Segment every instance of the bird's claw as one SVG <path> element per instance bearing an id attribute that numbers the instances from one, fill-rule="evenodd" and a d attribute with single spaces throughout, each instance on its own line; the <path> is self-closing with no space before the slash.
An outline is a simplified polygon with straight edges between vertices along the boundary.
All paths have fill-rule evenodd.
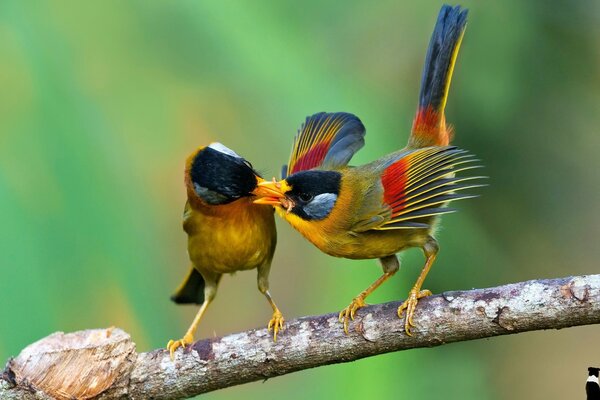
<path id="1" fill-rule="evenodd" d="M 285 320 L 282 314 L 279 310 L 275 310 L 270 321 L 269 320 L 268 326 L 267 328 L 269 332 L 273 331 L 273 339 L 276 343 L 278 331 L 279 332 L 284 330 L 284 324 Z"/>
<path id="2" fill-rule="evenodd" d="M 353 299 L 349 306 L 342 310 L 339 314 L 339 322 L 342 322 L 343 324 L 345 334 L 349 333 L 348 329 L 349 321 L 354 320 L 357 310 L 365 306 L 366 304 L 363 297 L 359 295 Z"/>
<path id="3" fill-rule="evenodd" d="M 167 345 L 167 350 L 169 350 L 171 360 L 174 360 L 174 352 L 175 352 L 177 348 L 182 347 L 184 350 L 187 345 L 188 345 L 192 344 L 194 339 L 192 335 L 188 333 L 186 333 L 182 339 L 176 340 L 170 340 Z"/>
<path id="4" fill-rule="evenodd" d="M 405 323 L 404 330 L 408 336 L 412 336 L 411 328 L 415 326 L 413 320 L 414 313 L 419 299 L 432 295 L 432 292 L 428 290 L 423 290 L 419 291 L 414 287 L 409 293 L 408 297 L 402 304 L 398 309 L 397 313 L 399 318 L 402 318 L 402 315 L 405 309 L 406 311 Z"/>

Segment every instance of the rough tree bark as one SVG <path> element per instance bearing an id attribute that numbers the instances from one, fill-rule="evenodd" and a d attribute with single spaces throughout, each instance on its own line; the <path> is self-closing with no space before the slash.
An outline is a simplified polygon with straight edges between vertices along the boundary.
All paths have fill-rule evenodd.
<path id="1" fill-rule="evenodd" d="M 420 300 L 415 318 L 416 324 L 412 338 L 403 333 L 403 321 L 396 316 L 397 302 L 369 306 L 360 310 L 348 336 L 344 335 L 336 314 L 301 318 L 287 323 L 287 328 L 275 344 L 265 329 L 255 329 L 218 338 L 204 339 L 183 351 L 178 351 L 173 362 L 166 350 L 160 349 L 145 353 L 136 353 L 134 344 L 126 333 L 118 329 L 84 331 L 66 335 L 54 334 L 26 348 L 17 358 L 9 360 L 0 381 L 0 399 L 87 398 L 110 399 L 178 399 L 244 383 L 270 378 L 296 371 L 328 364 L 346 362 L 378 354 L 420 347 L 429 347 L 455 342 L 542 329 L 558 329 L 573 326 L 600 323 L 600 274 L 547 280 L 537 280 L 484 289 L 448 292 Z"/>

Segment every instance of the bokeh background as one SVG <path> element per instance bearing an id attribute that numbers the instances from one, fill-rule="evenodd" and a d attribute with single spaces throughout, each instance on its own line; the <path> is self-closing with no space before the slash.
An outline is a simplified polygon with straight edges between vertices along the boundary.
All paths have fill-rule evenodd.
<path id="1" fill-rule="evenodd" d="M 219 140 L 245 157 L 267 176 L 277 175 L 288 155 L 292 138 L 305 116 L 320 111 L 348 111 L 359 115 L 367 127 L 367 144 L 352 162 L 362 164 L 404 146 L 413 118 L 425 51 L 441 2 L 355 1 L 179 1 L 27 2 L 4 0 L 0 8 L 0 361 L 17 354 L 24 346 L 52 332 L 116 325 L 130 332 L 140 352 L 164 346 L 169 339 L 182 336 L 197 308 L 176 306 L 167 299 L 187 271 L 186 238 L 180 226 L 185 196 L 182 180 L 184 158 L 198 146 Z M 492 286 L 522 280 L 598 272 L 600 221 L 600 43 L 600 2 L 505 1 L 501 3 L 466 1 L 470 20 L 453 80 L 446 116 L 456 127 L 456 144 L 481 156 L 492 186 L 481 190 L 482 197 L 459 204 L 461 212 L 444 218 L 440 256 L 425 285 L 434 292 Z M 600 364 L 600 327 L 594 326 L 516 335 L 385 355 L 347 364 L 324 367 L 204 395 L 205 399 L 406 398 L 498 399 L 511 398 L 583 398 L 587 366 Z M 272 293 L 288 319 L 339 310 L 381 273 L 376 262 L 333 259 L 313 248 L 286 224 L 278 221 L 279 243 L 271 276 Z M 266 324 L 271 310 L 257 290 L 253 271 L 226 278 L 198 333 L 200 337 L 225 334 Z M 424 262 L 418 250 L 405 253 L 401 272 L 369 299 L 372 303 L 403 299 Z"/>

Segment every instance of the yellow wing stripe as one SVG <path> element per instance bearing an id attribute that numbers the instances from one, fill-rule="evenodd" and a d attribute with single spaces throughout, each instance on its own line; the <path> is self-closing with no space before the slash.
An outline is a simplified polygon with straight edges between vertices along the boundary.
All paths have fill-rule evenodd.
<path id="1" fill-rule="evenodd" d="M 294 172 L 299 163 L 309 164 L 311 168 L 304 168 L 305 166 L 301 165 L 302 169 L 309 169 L 318 166 L 313 164 L 322 162 L 327 153 L 328 147 L 336 136 L 350 119 L 355 117 L 350 114 L 342 113 L 337 113 L 324 115 L 321 113 L 308 118 L 308 119 L 295 137 L 291 154 L 288 165 L 288 173 Z M 317 154 L 310 154 L 313 150 Z"/>

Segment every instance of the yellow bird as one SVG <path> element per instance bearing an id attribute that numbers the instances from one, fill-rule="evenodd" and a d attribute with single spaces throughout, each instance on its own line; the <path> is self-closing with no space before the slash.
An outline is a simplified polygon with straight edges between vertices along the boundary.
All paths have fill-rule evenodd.
<path id="1" fill-rule="evenodd" d="M 407 147 L 366 165 L 349 168 L 346 164 L 363 143 L 364 128 L 357 117 L 344 113 L 321 113 L 308 117 L 295 139 L 289 163 L 283 170 L 283 181 L 261 182 L 258 194 L 262 197 L 254 203 L 274 205 L 280 215 L 320 250 L 332 256 L 354 259 L 379 259 L 383 269 L 383 275 L 351 301 L 349 306 L 340 312 L 339 317 L 347 334 L 349 320 L 353 320 L 357 310 L 364 306 L 366 297 L 399 270 L 399 263 L 396 253 L 411 247 L 422 248 L 426 259 L 425 266 L 405 301 L 398 309 L 399 318 L 406 309 L 405 330 L 410 336 L 417 300 L 432 293 L 428 290 L 422 290 L 423 283 L 438 253 L 438 244 L 433 235 L 440 214 L 456 211 L 445 206 L 451 201 L 472 197 L 458 191 L 479 186 L 470 181 L 481 177 L 455 177 L 458 172 L 477 167 L 472 164 L 475 160 L 465 151 L 448 146 L 452 129 L 446 126 L 444 110 L 452 72 L 465 27 L 467 10 L 443 6 L 431 40 L 424 71 L 418 111 Z"/>
<path id="2" fill-rule="evenodd" d="M 272 207 L 254 204 L 254 193 L 258 183 L 263 181 L 251 164 L 230 149 L 219 143 L 213 143 L 208 146 L 199 148 L 187 158 L 185 172 L 185 184 L 187 191 L 187 199 L 183 216 L 183 228 L 188 236 L 188 252 L 191 263 L 188 275 L 172 297 L 173 301 L 179 304 L 201 304 L 200 310 L 182 339 L 169 341 L 167 347 L 173 357 L 175 349 L 191 344 L 199 324 L 208 306 L 215 297 L 219 282 L 223 274 L 252 269 L 258 269 L 257 282 L 259 291 L 265 295 L 273 310 L 272 317 L 268 324 L 268 329 L 273 331 L 274 341 L 284 326 L 284 317 L 273 300 L 269 291 L 269 273 L 276 245 L 276 230 Z"/>

